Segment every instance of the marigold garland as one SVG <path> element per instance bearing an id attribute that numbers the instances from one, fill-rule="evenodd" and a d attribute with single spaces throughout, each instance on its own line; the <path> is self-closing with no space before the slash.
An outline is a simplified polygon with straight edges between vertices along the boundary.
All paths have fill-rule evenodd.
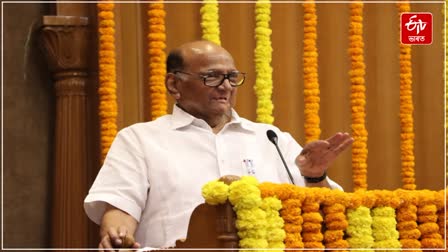
<path id="1" fill-rule="evenodd" d="M 395 209 L 391 207 L 387 206 L 380 206 L 382 207 L 377 207 L 372 210 L 372 234 L 375 240 L 374 245 L 375 248 L 400 248 L 401 246 L 400 242 L 398 241 L 399 235 L 398 231 L 396 229 Z"/>
<path id="2" fill-rule="evenodd" d="M 149 3 L 148 6 L 148 37 L 147 35 L 148 43 L 149 65 L 149 86 L 151 105 L 151 121 L 167 113 L 167 103 L 165 82 L 166 68 L 166 54 L 164 50 L 166 49 L 165 18 L 166 14 L 163 3 Z"/>
<path id="3" fill-rule="evenodd" d="M 338 249 L 351 248 L 380 248 L 410 248 L 417 252 L 420 244 L 425 248 L 438 248 L 443 247 L 444 241 L 443 236 L 446 223 L 444 210 L 445 190 L 439 192 L 426 190 L 417 191 L 400 189 L 395 191 L 383 190 L 359 191 L 350 193 L 324 188 L 307 188 L 286 184 L 263 183 L 259 184 L 255 178 L 248 176 L 239 181 L 233 182 L 229 187 L 229 191 L 216 180 L 208 183 L 203 187 L 203 194 L 207 201 L 218 202 L 225 202 L 227 194 L 237 214 L 237 227 L 240 238 L 240 247 L 249 248 L 307 248 L 319 249 L 328 248 Z M 323 235 L 320 230 L 326 230 Z"/>
<path id="4" fill-rule="evenodd" d="M 241 179 L 232 183 L 229 188 L 229 200 L 233 205 L 235 210 L 242 209 L 247 209 L 256 208 L 260 206 L 261 202 L 260 191 L 257 185 L 255 178 L 252 177 L 248 176 L 243 176 Z M 252 178 L 255 180 L 252 182 Z"/>
<path id="5" fill-rule="evenodd" d="M 446 234 L 446 231 L 448 226 L 448 222 L 446 214 L 446 199 L 447 195 L 445 190 L 442 190 L 438 192 L 436 203 L 438 209 L 437 213 L 438 217 L 439 233 L 443 240 L 443 236 L 445 240 L 444 242 L 445 242 L 444 246 L 447 246 L 448 244 L 447 242 L 448 238 Z"/>
<path id="6" fill-rule="evenodd" d="M 417 212 L 418 228 L 421 233 L 421 242 L 422 248 L 440 248 L 444 247 L 444 242 L 439 232 L 439 226 L 437 222 L 438 215 L 437 214 L 437 205 L 436 205 L 438 193 L 431 191 L 424 190 L 419 196 L 420 196 Z"/>
<path id="7" fill-rule="evenodd" d="M 350 3 L 350 7 L 349 48 L 349 52 L 351 60 L 351 69 L 349 73 L 351 85 L 351 100 L 352 122 L 352 133 L 354 140 L 352 147 L 352 165 L 354 190 L 367 190 L 367 143 L 368 133 L 365 126 L 365 119 L 366 115 L 365 111 L 366 101 L 365 71 L 364 54 L 363 29 L 363 3 Z"/>
<path id="8" fill-rule="evenodd" d="M 272 57 L 272 49 L 270 37 L 272 31 L 269 25 L 271 18 L 271 4 L 265 0 L 257 0 L 255 7 L 255 18 L 256 24 L 255 33 L 256 47 L 254 51 L 254 55 L 256 78 L 254 87 L 257 98 L 257 116 L 256 121 L 263 123 L 272 124 L 274 121 L 272 114 L 274 106 L 271 99 L 273 87 L 272 78 L 272 69 L 271 65 Z"/>
<path id="9" fill-rule="evenodd" d="M 262 199 L 261 209 L 265 210 L 266 216 L 266 223 L 267 221 L 266 230 L 266 238 L 268 242 L 268 248 L 273 248 L 280 249 L 285 248 L 284 240 L 286 236 L 286 234 L 283 228 L 284 226 L 284 220 L 279 216 L 279 211 L 282 207 L 282 202 L 275 197 L 267 197 Z"/>
<path id="10" fill-rule="evenodd" d="M 267 225 L 266 212 L 261 209 L 262 202 L 260 189 L 258 187 L 258 182 L 254 177 L 248 176 L 243 176 L 240 180 L 233 182 L 229 187 L 229 200 L 232 204 L 237 215 L 236 226 L 238 230 L 238 235 L 240 238 L 239 244 L 241 248 L 268 248 L 268 243 L 266 236 L 267 231 L 266 229 Z"/>
<path id="11" fill-rule="evenodd" d="M 116 65 L 115 42 L 114 3 L 97 3 L 98 13 L 99 53 L 99 87 L 98 91 L 99 97 L 99 109 L 100 131 L 101 159 L 104 160 L 116 134 L 117 134 L 117 124 L 116 122 L 118 113 L 116 91 L 117 86 L 116 81 Z"/>
<path id="12" fill-rule="evenodd" d="M 401 141 L 400 145 L 401 151 L 401 172 L 403 187 L 403 189 L 413 190 L 416 189 L 414 168 L 415 166 L 414 148 L 413 109 L 414 111 L 412 96 L 412 73 L 411 50 L 411 45 L 407 45 L 400 42 L 400 109 Z M 397 3 L 400 16 L 404 12 L 410 12 L 410 4 L 407 2 Z"/>
<path id="13" fill-rule="evenodd" d="M 201 20 L 202 33 L 202 37 L 204 40 L 208 40 L 215 43 L 219 45 L 221 44 L 220 39 L 220 31 L 218 7 L 218 1 L 214 0 L 204 0 L 204 1 L 200 10 L 202 21 Z"/>
<path id="14" fill-rule="evenodd" d="M 303 242 L 305 248 L 311 248 L 315 249 L 324 248 L 324 246 L 322 243 L 324 237 L 321 231 L 322 227 L 323 218 L 320 212 L 320 203 L 322 199 L 320 196 L 323 195 L 318 193 L 318 191 L 313 190 L 309 190 L 305 199 L 302 206 L 302 216 L 303 220 L 302 233 Z"/>
<path id="15" fill-rule="evenodd" d="M 320 138 L 321 131 L 320 126 L 319 107 L 320 109 L 320 94 L 318 78 L 318 55 L 316 43 L 317 37 L 317 22 L 316 7 L 313 0 L 308 0 L 303 4 L 304 16 L 304 28 L 303 51 L 303 62 L 304 84 L 304 124 L 305 140 L 307 143 Z"/>
<path id="16" fill-rule="evenodd" d="M 284 229 L 286 233 L 284 241 L 287 248 L 304 248 L 301 234 L 303 221 L 301 207 L 306 194 L 300 192 L 298 187 L 288 184 L 282 184 L 282 185 L 271 183 L 266 182 L 259 185 L 261 192 L 262 198 L 277 196 L 282 202 L 282 208 L 280 212 L 281 216 L 284 221 Z"/>
<path id="17" fill-rule="evenodd" d="M 229 193 L 229 186 L 223 182 L 221 181 L 215 180 L 209 182 L 202 187 L 202 195 L 207 203 L 211 205 L 223 204 L 227 201 Z"/>
<path id="18" fill-rule="evenodd" d="M 346 206 L 346 200 L 342 191 L 335 190 L 333 194 L 329 194 L 326 198 L 325 196 L 323 204 L 324 204 L 323 211 L 325 215 L 324 218 L 325 225 L 327 229 L 324 234 L 324 240 L 326 248 L 336 248 L 340 249 L 349 247 L 348 242 L 344 238 L 344 231 L 348 226 L 348 222 L 345 214 Z"/>
<path id="19" fill-rule="evenodd" d="M 397 222 L 397 229 L 400 235 L 400 241 L 402 248 L 421 248 L 421 244 L 419 240 L 421 234 L 417 227 L 418 227 L 417 218 L 417 205 L 418 199 L 416 194 L 409 194 L 408 191 L 398 190 L 395 193 L 397 198 L 402 198 L 402 203 L 397 209 L 396 214 Z"/>
<path id="20" fill-rule="evenodd" d="M 372 231 L 371 227 L 372 223 L 372 219 L 370 213 L 370 209 L 364 206 L 361 206 L 355 209 L 348 209 L 347 212 L 348 226 L 346 231 L 348 236 L 347 240 L 351 248 L 371 248 L 374 244 L 374 239 L 372 236 Z"/>

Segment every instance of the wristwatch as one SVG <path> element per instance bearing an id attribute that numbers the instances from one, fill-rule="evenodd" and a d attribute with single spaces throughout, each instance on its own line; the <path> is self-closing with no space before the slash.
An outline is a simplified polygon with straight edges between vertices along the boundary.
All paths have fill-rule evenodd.
<path id="1" fill-rule="evenodd" d="M 322 181 L 327 178 L 326 170 L 323 175 L 319 177 L 313 177 L 303 176 L 305 181 L 308 183 L 317 183 Z"/>

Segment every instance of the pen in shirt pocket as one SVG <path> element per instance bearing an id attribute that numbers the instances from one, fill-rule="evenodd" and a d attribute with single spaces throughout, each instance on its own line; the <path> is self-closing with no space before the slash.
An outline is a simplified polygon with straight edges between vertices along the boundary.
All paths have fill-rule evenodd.
<path id="1" fill-rule="evenodd" d="M 243 159 L 242 163 L 243 169 L 245 169 L 247 175 L 255 175 L 256 173 L 256 169 L 254 164 L 254 160 L 252 159 Z"/>

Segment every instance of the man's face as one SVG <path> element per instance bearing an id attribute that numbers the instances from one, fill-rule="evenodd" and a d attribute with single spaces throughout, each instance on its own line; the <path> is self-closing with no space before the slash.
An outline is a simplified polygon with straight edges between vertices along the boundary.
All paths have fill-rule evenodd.
<path id="1" fill-rule="evenodd" d="M 204 85 L 204 80 L 198 75 L 204 75 L 212 73 L 217 74 L 226 74 L 236 71 L 233 59 L 228 52 L 221 48 L 217 47 L 208 47 L 198 49 L 197 51 L 193 50 L 186 52 L 184 56 L 185 67 L 182 71 L 193 75 L 177 73 L 180 82 L 177 87 L 180 95 L 176 102 L 186 111 L 196 117 L 206 120 L 218 116 L 226 115 L 230 116 L 231 112 L 231 108 L 235 105 L 236 95 L 236 88 L 231 86 L 227 78 L 223 83 L 217 87 L 211 87 Z"/>

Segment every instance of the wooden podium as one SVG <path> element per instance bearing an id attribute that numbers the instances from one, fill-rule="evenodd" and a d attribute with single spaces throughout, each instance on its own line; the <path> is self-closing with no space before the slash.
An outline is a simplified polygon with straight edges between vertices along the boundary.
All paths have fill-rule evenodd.
<path id="1" fill-rule="evenodd" d="M 195 208 L 191 216 L 186 241 L 177 240 L 176 244 L 176 248 L 238 248 L 238 243 L 239 239 L 235 225 L 236 216 L 231 205 L 228 201 L 226 204 L 214 206 L 204 203 Z M 229 251 L 238 251 L 238 249 Z"/>
<path id="2" fill-rule="evenodd" d="M 177 240 L 176 248 L 234 248 L 236 249 L 227 251 L 238 251 L 238 247 L 239 238 L 237 234 L 237 230 L 235 225 L 236 215 L 229 201 L 225 202 L 227 203 L 214 206 L 204 203 L 195 208 L 191 216 L 186 241 Z M 236 176 L 226 176 L 219 179 L 229 185 L 234 181 L 240 178 Z"/>
<path id="3" fill-rule="evenodd" d="M 267 182 L 258 185 L 262 195 L 266 198 L 275 197 L 282 202 L 282 210 L 278 212 L 283 220 L 285 236 L 272 233 L 267 239 L 271 239 L 273 246 L 301 249 L 315 249 L 320 251 L 325 248 L 334 249 L 366 248 L 373 249 L 411 249 L 418 250 L 423 249 L 440 250 L 446 246 L 446 191 L 414 190 L 408 190 L 398 189 L 394 191 L 382 190 L 347 192 L 325 188 L 312 188 L 300 187 L 288 184 L 276 184 Z M 191 215 L 186 240 L 178 240 L 175 245 L 176 251 L 195 248 L 207 251 L 212 251 L 218 249 L 239 250 L 240 240 L 236 226 L 237 217 L 230 202 L 226 200 L 224 204 L 212 205 L 204 203 L 196 207 Z M 239 222 L 264 220 L 253 212 L 245 212 L 237 216 L 241 218 Z M 229 185 L 240 178 L 234 176 L 224 177 L 220 180 Z M 274 238 L 283 239 L 284 244 L 275 244 Z M 242 190 L 236 195 L 252 195 L 247 191 Z M 267 207 L 268 203 L 264 207 L 268 211 L 272 211 L 275 207 Z M 229 195 L 235 192 L 229 187 Z M 276 228 L 270 225 L 271 231 Z M 243 237 L 243 246 L 245 241 Z"/>

